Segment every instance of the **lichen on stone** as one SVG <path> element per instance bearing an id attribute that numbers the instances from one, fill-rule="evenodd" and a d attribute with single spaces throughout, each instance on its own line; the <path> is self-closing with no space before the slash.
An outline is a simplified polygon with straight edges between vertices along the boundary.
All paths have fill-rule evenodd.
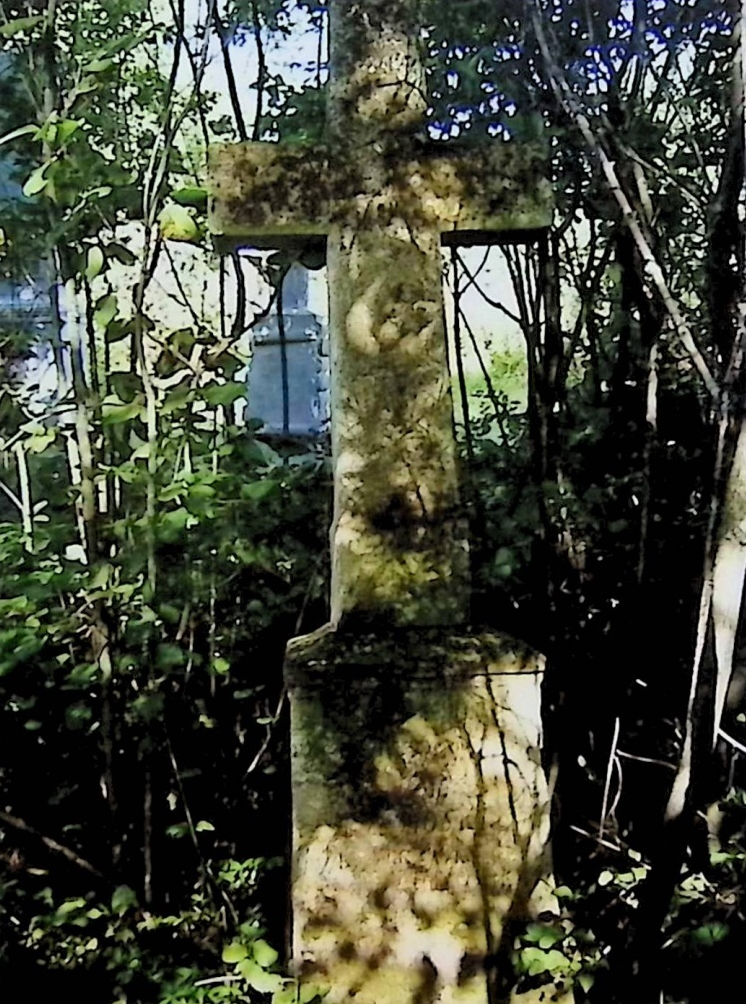
<path id="1" fill-rule="evenodd" d="M 398 200 L 405 218 L 409 215 L 437 228 L 447 242 L 486 243 L 499 241 L 506 232 L 543 230 L 551 223 L 552 193 L 545 172 L 545 152 L 540 145 L 494 142 L 460 151 L 459 145 L 419 141 L 399 136 L 395 143 L 381 145 L 382 178 L 389 191 L 383 193 L 384 201 Z M 357 160 L 348 151 L 330 143 L 302 144 L 241 143 L 212 145 L 209 158 L 210 228 L 217 237 L 232 237 L 235 243 L 271 245 L 293 240 L 300 244 L 328 236 L 333 220 L 343 216 L 351 204 L 366 190 L 366 164 L 371 158 L 371 148 L 361 149 Z"/>
<path id="2" fill-rule="evenodd" d="M 543 658 L 511 638 L 489 632 L 457 633 L 434 628 L 391 631 L 384 636 L 356 631 L 319 633 L 290 646 L 287 665 L 293 724 L 294 849 L 294 954 L 303 977 L 330 985 L 330 1002 L 364 1001 L 373 1004 L 412 1002 L 486 1004 L 489 969 L 499 958 L 505 920 L 532 916 L 531 895 L 547 869 L 543 851 L 548 823 L 548 795 L 541 768 L 539 695 Z"/>

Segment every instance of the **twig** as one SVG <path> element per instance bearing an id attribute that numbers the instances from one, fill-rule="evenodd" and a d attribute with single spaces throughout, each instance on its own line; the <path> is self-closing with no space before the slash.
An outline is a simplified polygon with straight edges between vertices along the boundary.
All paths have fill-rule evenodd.
<path id="1" fill-rule="evenodd" d="M 736 740 L 722 729 L 718 729 L 718 734 L 724 741 L 730 745 L 740 753 L 746 754 L 746 746 Z"/>
<path id="2" fill-rule="evenodd" d="M 0 822 L 38 839 L 49 849 L 64 856 L 66 859 L 80 868 L 99 878 L 104 878 L 103 874 L 91 864 L 71 849 L 55 840 L 41 833 L 21 818 L 5 812 L 0 811 Z"/>
<path id="3" fill-rule="evenodd" d="M 21 512 L 23 512 L 23 504 L 19 498 L 4 482 L 0 480 L 0 488 Z"/>
<path id="4" fill-rule="evenodd" d="M 30 478 L 29 474 L 27 457 L 23 443 L 20 441 L 15 444 L 14 450 L 16 457 L 19 485 L 21 493 L 21 505 L 20 509 L 24 536 L 24 548 L 28 551 L 33 551 L 33 543 L 34 527 Z"/>
<path id="5" fill-rule="evenodd" d="M 486 303 L 490 306 L 500 311 L 512 321 L 520 326 L 521 322 L 520 317 L 512 312 L 500 302 L 489 297 L 479 285 L 476 280 L 484 264 L 484 261 L 478 270 L 473 274 L 469 270 L 462 258 L 459 257 L 460 264 L 469 280 L 468 284 L 461 290 L 462 294 L 473 285 Z"/>
<path id="6" fill-rule="evenodd" d="M 599 825 L 599 840 L 603 835 L 604 829 L 608 811 L 608 804 L 610 789 L 612 772 L 617 756 L 617 747 L 620 730 L 620 717 L 616 715 L 614 726 L 614 730 L 612 738 L 607 766 L 603 795 L 600 820 Z"/>
<path id="7" fill-rule="evenodd" d="M 504 422 L 502 413 L 505 409 L 501 407 L 499 400 L 495 391 L 489 371 L 484 362 L 476 337 L 470 324 L 464 313 L 462 313 L 461 318 L 463 324 L 467 331 L 481 369 L 485 382 L 487 394 L 493 407 L 496 420 L 500 429 L 500 433 L 505 443 L 509 442 L 508 432 Z"/>
<path id="8" fill-rule="evenodd" d="M 611 842 L 600 837 L 596 836 L 576 825 L 570 824 L 570 829 L 579 834 L 593 840 L 607 848 L 620 853 L 623 849 L 620 845 L 611 843 Z"/>
<path id="9" fill-rule="evenodd" d="M 456 249 L 451 248 L 451 265 L 453 280 L 454 322 L 453 332 L 457 375 L 467 454 L 469 462 L 469 471 L 473 471 L 474 463 L 474 450 L 467 388 L 464 364 L 461 331 L 462 313 L 460 279 L 458 268 L 459 260 Z"/>
<path id="10" fill-rule="evenodd" d="M 249 139 L 244 119 L 234 70 L 230 53 L 232 30 L 223 23 L 215 5 L 212 16 L 212 22 L 219 39 L 224 69 L 228 88 L 228 92 L 239 138 L 243 143 Z"/>
<path id="11" fill-rule="evenodd" d="M 617 750 L 617 756 L 635 761 L 661 766 L 671 770 L 676 770 L 676 765 L 675 765 L 663 760 L 636 755 L 619 750 Z"/>
<path id="12" fill-rule="evenodd" d="M 235 907 L 223 888 L 219 885 L 215 877 L 210 863 L 203 855 L 190 807 L 187 799 L 182 777 L 168 733 L 165 733 L 165 740 L 169 758 L 178 789 L 191 839 L 203 870 L 214 890 L 223 900 L 231 916 L 233 922 L 237 927 L 239 920 Z"/>
<path id="13" fill-rule="evenodd" d="M 267 727 L 267 731 L 266 736 L 259 749 L 255 755 L 245 773 L 246 777 L 255 770 L 268 747 L 272 737 L 272 727 L 279 719 L 287 694 L 287 689 L 283 687 L 271 722 Z"/>
<path id="14" fill-rule="evenodd" d="M 548 71 L 551 86 L 562 108 L 575 121 L 588 145 L 599 161 L 611 193 L 634 240 L 645 267 L 666 309 L 675 331 L 691 359 L 712 398 L 717 401 L 720 394 L 719 386 L 697 345 L 687 321 L 673 294 L 665 276 L 625 192 L 622 187 L 614 163 L 595 134 L 587 116 L 579 107 L 567 81 L 552 56 L 539 15 L 535 10 L 532 19 L 538 43 Z"/>
<path id="15" fill-rule="evenodd" d="M 258 9 L 255 0 L 251 0 L 251 12 L 257 56 L 257 79 L 256 84 L 257 100 L 255 118 L 252 131 L 252 140 L 257 141 L 261 139 L 261 129 L 263 114 L 263 106 L 264 88 L 267 73 L 266 58 L 261 32 L 262 27 Z"/>
<path id="16" fill-rule="evenodd" d="M 164 249 L 178 291 L 181 296 L 181 302 L 188 310 L 197 329 L 201 326 L 199 317 L 191 302 L 190 298 L 185 290 L 181 276 L 179 272 L 171 249 L 167 242 L 164 242 Z M 177 298 L 176 302 L 179 302 Z"/>
<path id="17" fill-rule="evenodd" d="M 462 268 L 469 278 L 469 281 L 462 287 L 461 292 L 463 296 L 472 285 L 476 285 L 476 280 L 487 264 L 490 254 L 491 249 L 488 245 L 485 250 L 482 260 L 472 275 L 465 263 L 462 259 L 461 262 Z"/>

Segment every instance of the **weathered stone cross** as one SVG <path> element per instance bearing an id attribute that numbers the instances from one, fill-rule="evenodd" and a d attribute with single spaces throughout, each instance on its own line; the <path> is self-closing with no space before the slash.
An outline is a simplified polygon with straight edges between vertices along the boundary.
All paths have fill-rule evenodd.
<path id="1" fill-rule="evenodd" d="M 511 925 L 526 915 L 542 873 L 547 830 L 547 793 L 540 765 L 539 690 L 543 659 L 504 636 L 467 630 L 469 583 L 467 546 L 460 513 L 441 286 L 441 243 L 486 243 L 520 231 L 526 239 L 549 224 L 551 193 L 542 176 L 542 154 L 510 142 L 464 153 L 426 139 L 427 104 L 416 0 L 329 0 L 331 48 L 327 143 L 318 145 L 240 144 L 211 150 L 211 229 L 221 241 L 271 247 L 326 242 L 331 307 L 333 502 L 331 628 L 291 643 L 285 665 L 292 712 L 294 835 L 293 871 L 294 957 L 301 977 L 330 984 L 329 1002 L 370 1004 L 488 1004 L 505 978 Z"/>

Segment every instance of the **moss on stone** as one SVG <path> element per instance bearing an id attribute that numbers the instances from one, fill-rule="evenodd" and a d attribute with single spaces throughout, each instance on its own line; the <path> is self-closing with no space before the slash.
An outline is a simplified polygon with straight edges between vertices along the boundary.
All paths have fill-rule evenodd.
<path id="1" fill-rule="evenodd" d="M 273 247 L 328 241 L 331 324 L 335 514 L 332 530 L 332 621 L 337 627 L 291 643 L 285 663 L 292 719 L 294 959 L 302 977 L 330 985 L 329 1004 L 485 1004 L 494 997 L 495 975 L 511 948 L 505 925 L 531 912 L 532 891 L 544 870 L 549 801 L 539 755 L 541 657 L 503 635 L 448 630 L 467 616 L 467 548 L 460 510 L 441 292 L 441 242 L 484 243 L 549 226 L 552 202 L 541 149 L 498 143 L 466 151 L 417 139 L 425 130 L 424 71 L 418 50 L 419 0 L 330 0 L 329 144 L 291 147 L 256 144 L 213 148 L 210 162 L 211 226 L 228 241 Z"/>
<path id="2" fill-rule="evenodd" d="M 389 151 L 382 147 L 381 155 L 387 185 L 402 207 L 402 213 L 436 226 L 447 243 L 493 243 L 505 238 L 506 232 L 542 230 L 551 225 L 552 191 L 546 176 L 546 152 L 540 144 L 495 143 L 460 150 L 458 144 L 426 143 L 398 136 Z M 208 187 L 210 194 L 210 228 L 214 235 L 241 243 L 277 246 L 278 241 L 317 242 L 328 234 L 331 223 L 345 214 L 351 202 L 367 189 L 364 165 L 344 148 L 325 144 L 295 144 L 245 143 L 212 145 L 209 154 Z"/>
<path id="3" fill-rule="evenodd" d="M 353 624 L 347 632 L 325 630 L 291 643 L 286 662 L 293 730 L 295 956 L 306 979 L 330 984 L 330 1001 L 405 1004 L 424 1002 L 487 1004 L 488 969 L 500 958 L 502 932 L 507 918 L 529 917 L 531 893 L 543 873 L 548 803 L 540 762 L 539 690 L 543 659 L 516 640 L 490 632 L 463 632 L 455 636 L 441 629 L 362 631 Z"/>

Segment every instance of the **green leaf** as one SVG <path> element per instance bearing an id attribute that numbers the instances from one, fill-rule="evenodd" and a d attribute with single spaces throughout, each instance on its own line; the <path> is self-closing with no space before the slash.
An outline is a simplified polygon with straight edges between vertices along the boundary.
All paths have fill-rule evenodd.
<path id="1" fill-rule="evenodd" d="M 598 880 L 598 886 L 603 887 L 609 884 L 613 881 L 614 877 L 613 873 L 609 870 L 605 870 L 600 873 Z"/>
<path id="2" fill-rule="evenodd" d="M 158 669 L 169 670 L 183 665 L 185 660 L 183 649 L 176 645 L 163 643 L 158 645 L 156 656 L 156 665 Z"/>
<path id="3" fill-rule="evenodd" d="M 561 928 L 547 928 L 541 937 L 538 943 L 540 948 L 545 949 L 551 948 L 557 943 L 563 940 L 565 933 Z"/>
<path id="4" fill-rule="evenodd" d="M 66 916 L 86 906 L 85 900 L 81 898 L 76 898 L 67 900 L 60 905 L 56 912 L 58 916 Z"/>
<path id="5" fill-rule="evenodd" d="M 0 25 L 0 37 L 4 37 L 8 38 L 20 33 L 31 29 L 44 21 L 44 15 L 36 15 L 13 19 L 4 24 Z"/>
<path id="6" fill-rule="evenodd" d="M 186 242 L 196 241 L 200 235 L 199 229 L 189 209 L 175 204 L 164 206 L 158 218 L 160 234 L 165 239 Z"/>
<path id="7" fill-rule="evenodd" d="M 264 466 L 272 466 L 281 465 L 282 459 L 279 454 L 266 443 L 259 440 L 253 440 L 248 445 L 245 452 L 247 462 L 254 462 Z"/>
<path id="8" fill-rule="evenodd" d="M 532 923 L 527 925 L 525 933 L 521 936 L 521 940 L 525 943 L 532 944 L 537 944 L 546 933 L 547 929 L 545 926 L 537 923 Z"/>
<path id="9" fill-rule="evenodd" d="M 117 298 L 115 294 L 111 293 L 102 297 L 98 300 L 94 314 L 94 323 L 101 329 L 106 329 L 110 322 L 115 318 L 118 307 Z"/>
<path id="10" fill-rule="evenodd" d="M 298 1004 L 307 1004 L 317 998 L 322 999 L 328 994 L 329 990 L 328 985 L 326 988 L 318 984 L 307 983 L 300 987 L 298 1000 Z"/>
<path id="11" fill-rule="evenodd" d="M 90 93 L 98 88 L 99 84 L 95 76 L 91 74 L 82 78 L 80 82 L 71 92 L 69 101 L 73 102 L 80 96 Z"/>
<path id="12" fill-rule="evenodd" d="M 576 981 L 585 993 L 588 993 L 595 982 L 595 978 L 593 974 L 584 972 L 584 973 L 579 974 Z"/>
<path id="13" fill-rule="evenodd" d="M 246 388 L 243 384 L 235 383 L 226 383 L 224 384 L 212 384 L 203 389 L 201 393 L 205 401 L 212 406 L 227 406 L 233 403 L 238 399 L 246 396 Z"/>
<path id="14" fill-rule="evenodd" d="M 29 198 L 42 192 L 51 180 L 45 176 L 50 164 L 46 163 L 35 169 L 26 181 L 22 189 L 23 195 Z"/>
<path id="15" fill-rule="evenodd" d="M 178 607 L 167 603 L 161 603 L 158 608 L 158 612 L 160 616 L 165 623 L 174 625 L 179 623 L 181 619 L 181 612 Z"/>
<path id="16" fill-rule="evenodd" d="M 263 968 L 268 968 L 276 962 L 279 956 L 277 951 L 263 939 L 257 939 L 252 946 L 252 954 L 256 963 Z"/>
<path id="17" fill-rule="evenodd" d="M 574 898 L 575 894 L 570 887 L 565 885 L 561 885 L 554 890 L 554 894 L 557 899 L 570 899 Z"/>
<path id="18" fill-rule="evenodd" d="M 34 432 L 25 443 L 26 449 L 30 452 L 36 454 L 43 453 L 54 441 L 56 437 L 56 431 L 53 427 L 46 429 L 40 429 Z"/>
<path id="19" fill-rule="evenodd" d="M 117 36 L 108 42 L 94 53 L 94 58 L 101 59 L 132 50 L 150 35 L 151 29 L 147 28 L 139 32 L 130 32 L 121 36 Z"/>
<path id="20" fill-rule="evenodd" d="M 193 400 L 193 392 L 187 383 L 176 388 L 167 395 L 160 409 L 161 414 L 169 414 L 185 407 Z"/>
<path id="21" fill-rule="evenodd" d="M 145 459 L 146 460 L 150 457 L 152 448 L 156 445 L 149 442 L 141 443 L 130 455 L 129 461 L 141 460 Z"/>
<path id="22" fill-rule="evenodd" d="M 533 974 L 535 965 L 543 965 L 543 958 L 544 954 L 540 949 L 533 947 L 527 947 L 520 950 L 518 957 L 521 970 L 529 974 Z M 541 968 L 537 971 L 543 971 Z"/>
<path id="23" fill-rule="evenodd" d="M 164 706 L 164 695 L 160 693 L 140 693 L 130 705 L 130 710 L 140 721 L 147 722 L 154 722 L 162 719 Z"/>
<path id="24" fill-rule="evenodd" d="M 83 123 L 83 120 L 65 119 L 57 123 L 57 138 L 58 146 L 64 145 L 80 127 Z"/>
<path id="25" fill-rule="evenodd" d="M 105 333 L 105 339 L 108 344 L 112 344 L 120 341 L 128 337 L 132 334 L 133 328 L 132 323 L 114 319 L 107 325 Z"/>
<path id="26" fill-rule="evenodd" d="M 568 966 L 568 961 L 562 953 L 556 950 L 545 951 L 535 947 L 527 947 L 520 952 L 520 961 L 522 966 L 529 975 L 537 975 L 547 972 L 564 971 Z"/>
<path id="27" fill-rule="evenodd" d="M 297 988 L 291 984 L 280 989 L 275 992 L 272 997 L 271 1004 L 298 1004 L 299 996 L 298 998 Z"/>
<path id="28" fill-rule="evenodd" d="M 317 984 L 306 983 L 299 987 L 295 980 L 287 980 L 286 985 L 274 992 L 271 1004 L 309 1004 L 326 996 L 328 990 Z"/>
<path id="29" fill-rule="evenodd" d="M 38 133 L 38 126 L 32 124 L 28 124 L 12 130 L 1 137 L 0 138 L 0 146 L 24 135 L 29 135 L 34 133 Z"/>
<path id="30" fill-rule="evenodd" d="M 241 359 L 231 352 L 225 351 L 215 355 L 209 354 L 205 360 L 205 365 L 206 369 L 216 372 L 231 379 L 238 370 L 242 369 L 245 365 L 245 361 Z"/>
<path id="31" fill-rule="evenodd" d="M 195 828 L 196 832 L 214 832 L 215 828 L 213 824 L 206 820 L 199 820 L 196 824 Z"/>
<path id="32" fill-rule="evenodd" d="M 187 492 L 187 487 L 184 483 L 176 482 L 161 490 L 158 495 L 158 500 L 162 502 L 172 501 Z"/>
<path id="33" fill-rule="evenodd" d="M 115 65 L 113 60 L 109 58 L 105 58 L 101 59 L 94 59 L 82 67 L 83 72 L 92 74 L 101 73 L 106 71 Z"/>
<path id="34" fill-rule="evenodd" d="M 188 492 L 189 498 L 200 499 L 206 499 L 214 497 L 216 494 L 216 489 L 211 485 L 199 482 L 197 482 L 189 486 Z"/>
<path id="35" fill-rule="evenodd" d="M 143 392 L 143 387 L 141 378 L 137 374 L 127 371 L 116 371 L 110 375 L 110 386 L 114 393 L 125 403 L 129 403 L 135 400 L 136 397 Z"/>
<path id="36" fill-rule="evenodd" d="M 85 277 L 90 282 L 99 275 L 103 267 L 105 260 L 103 250 L 97 245 L 89 248 L 86 256 Z"/>
<path id="37" fill-rule="evenodd" d="M 112 570 L 112 566 L 108 563 L 104 562 L 96 569 L 92 576 L 90 583 L 90 588 L 96 590 L 101 589 L 105 589 L 108 585 Z"/>
<path id="38" fill-rule="evenodd" d="M 241 495 L 242 499 L 253 501 L 259 501 L 265 498 L 277 490 L 280 487 L 277 481 L 270 479 L 263 479 L 263 480 L 252 482 L 241 486 Z"/>
<path id="39" fill-rule="evenodd" d="M 187 186 L 174 191 L 171 196 L 175 202 L 182 206 L 195 207 L 193 208 L 204 209 L 207 204 L 207 189 L 196 186 Z"/>
<path id="40" fill-rule="evenodd" d="M 50 118 L 41 126 L 37 138 L 47 143 L 52 147 L 55 146 L 57 135 L 57 124 L 55 120 Z"/>
<path id="41" fill-rule="evenodd" d="M 108 426 L 122 423 L 137 417 L 140 413 L 142 405 L 140 400 L 135 400 L 125 404 L 104 404 L 102 408 L 102 424 Z"/>
<path id="42" fill-rule="evenodd" d="M 121 915 L 130 909 L 136 907 L 138 902 L 136 894 L 133 889 L 126 885 L 120 885 L 114 891 L 112 895 L 111 908 L 114 913 Z"/>
<path id="43" fill-rule="evenodd" d="M 110 242 L 105 247 L 105 251 L 107 258 L 113 258 L 125 266 L 132 266 L 137 260 L 136 255 L 123 244 L 119 242 Z"/>
<path id="44" fill-rule="evenodd" d="M 165 834 L 172 838 L 178 838 L 186 836 L 189 832 L 189 828 L 187 823 L 180 823 L 174 824 L 166 828 Z"/>
<path id="45" fill-rule="evenodd" d="M 223 947 L 222 954 L 222 961 L 228 964 L 234 964 L 242 962 L 248 958 L 248 949 L 246 945 L 238 941 L 234 941 Z"/>
<path id="46" fill-rule="evenodd" d="M 239 964 L 238 968 L 241 975 L 250 987 L 260 993 L 272 993 L 284 986 L 285 980 L 281 975 L 268 972 L 260 967 L 256 962 L 247 959 Z"/>
<path id="47" fill-rule="evenodd" d="M 553 949 L 546 953 L 546 958 L 545 963 L 547 971 L 552 972 L 562 972 L 568 969 L 569 961 L 561 951 Z"/>
<path id="48" fill-rule="evenodd" d="M 703 946 L 708 947 L 724 940 L 730 934 L 730 928 L 728 924 L 718 922 L 714 922 L 697 927 L 693 932 L 691 936 L 694 941 Z"/>
<path id="49" fill-rule="evenodd" d="M 183 507 L 161 515 L 158 533 L 159 539 L 166 543 L 172 543 L 176 541 L 181 533 L 189 526 L 192 518 L 190 513 Z"/>

